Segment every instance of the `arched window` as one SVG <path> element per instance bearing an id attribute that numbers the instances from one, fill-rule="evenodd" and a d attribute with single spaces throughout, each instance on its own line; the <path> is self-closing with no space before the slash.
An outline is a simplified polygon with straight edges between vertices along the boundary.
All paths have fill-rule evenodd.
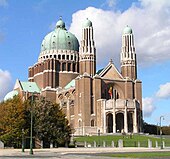
<path id="1" fill-rule="evenodd" d="M 83 126 L 82 125 L 82 123 L 80 119 L 78 122 L 79 123 L 79 127 Z"/>
<path id="2" fill-rule="evenodd" d="M 62 55 L 62 60 L 65 60 L 65 55 Z"/>
<path id="3" fill-rule="evenodd" d="M 71 63 L 68 63 L 68 71 L 71 71 Z"/>
<path id="4" fill-rule="evenodd" d="M 94 119 L 92 119 L 91 122 L 91 127 L 94 127 L 95 126 Z"/>
<path id="5" fill-rule="evenodd" d="M 73 60 L 73 55 L 71 55 L 71 60 Z"/>
<path id="6" fill-rule="evenodd" d="M 75 72 L 75 63 L 73 63 L 73 72 Z"/>
<path id="7" fill-rule="evenodd" d="M 57 63 L 57 68 L 56 66 L 58 72 L 59 70 L 60 72 L 60 63 Z"/>

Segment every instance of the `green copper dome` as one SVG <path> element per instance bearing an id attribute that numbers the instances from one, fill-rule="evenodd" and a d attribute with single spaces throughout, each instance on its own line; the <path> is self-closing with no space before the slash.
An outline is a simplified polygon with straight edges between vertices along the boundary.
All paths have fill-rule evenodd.
<path id="1" fill-rule="evenodd" d="M 6 101 L 10 99 L 13 99 L 14 96 L 18 95 L 18 91 L 14 90 L 6 94 L 5 98 L 4 96 L 4 101 Z"/>
<path id="2" fill-rule="evenodd" d="M 124 28 L 123 33 L 124 34 L 132 34 L 132 30 L 128 25 Z"/>
<path id="3" fill-rule="evenodd" d="M 78 51 L 79 49 L 79 43 L 76 37 L 71 33 L 67 31 L 65 27 L 65 23 L 63 22 L 61 18 L 60 19 L 56 24 L 56 26 L 55 30 L 46 35 L 42 42 L 41 47 L 41 51 L 52 50 L 52 49 L 57 50 L 71 50 Z"/>
<path id="4" fill-rule="evenodd" d="M 84 21 L 82 26 L 83 28 L 92 27 L 92 23 L 87 17 L 85 21 Z"/>

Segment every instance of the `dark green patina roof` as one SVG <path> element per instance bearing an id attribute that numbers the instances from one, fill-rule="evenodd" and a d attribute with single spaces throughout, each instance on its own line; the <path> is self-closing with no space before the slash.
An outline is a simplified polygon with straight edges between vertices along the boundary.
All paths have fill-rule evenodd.
<path id="1" fill-rule="evenodd" d="M 104 68 L 103 68 L 99 70 L 98 70 L 96 74 L 98 74 L 99 75 L 102 71 Z"/>

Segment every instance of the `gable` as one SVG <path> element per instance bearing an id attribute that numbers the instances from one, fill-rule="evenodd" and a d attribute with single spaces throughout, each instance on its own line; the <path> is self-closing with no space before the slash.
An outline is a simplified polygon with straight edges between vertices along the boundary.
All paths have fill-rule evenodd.
<path id="1" fill-rule="evenodd" d="M 109 63 L 99 74 L 100 77 L 107 79 L 123 79 L 122 75 L 120 73 L 116 67 L 113 65 L 115 64 Z"/>
<path id="2" fill-rule="evenodd" d="M 33 93 L 34 92 L 40 93 L 40 89 L 39 88 L 35 82 L 23 82 L 17 79 L 14 87 L 14 90 L 17 90 L 27 92 Z"/>

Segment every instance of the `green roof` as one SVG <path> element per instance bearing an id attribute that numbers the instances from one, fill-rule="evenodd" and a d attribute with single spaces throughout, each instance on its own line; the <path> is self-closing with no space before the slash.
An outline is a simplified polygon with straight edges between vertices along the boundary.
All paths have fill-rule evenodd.
<path id="1" fill-rule="evenodd" d="M 51 50 L 55 49 L 53 50 L 69 50 L 78 51 L 79 49 L 79 44 L 78 40 L 75 35 L 70 32 L 66 30 L 65 25 L 65 24 L 61 19 L 57 22 L 55 30 L 46 35 L 43 40 L 41 46 L 41 51 Z"/>
<path id="2" fill-rule="evenodd" d="M 92 27 L 92 23 L 87 17 L 82 26 L 83 28 Z"/>
<path id="3" fill-rule="evenodd" d="M 69 89 L 71 87 L 75 87 L 75 79 L 74 79 L 64 87 L 66 88 L 64 89 Z"/>
<path id="4" fill-rule="evenodd" d="M 98 74 L 99 75 L 102 71 L 104 68 L 103 68 L 99 70 L 98 70 L 96 74 Z"/>
<path id="5" fill-rule="evenodd" d="M 22 87 L 23 91 L 33 93 L 33 92 L 40 93 L 40 89 L 39 88 L 35 82 L 20 82 Z"/>
<path id="6" fill-rule="evenodd" d="M 124 34 L 132 34 L 132 30 L 128 25 L 124 28 L 123 33 Z"/>

